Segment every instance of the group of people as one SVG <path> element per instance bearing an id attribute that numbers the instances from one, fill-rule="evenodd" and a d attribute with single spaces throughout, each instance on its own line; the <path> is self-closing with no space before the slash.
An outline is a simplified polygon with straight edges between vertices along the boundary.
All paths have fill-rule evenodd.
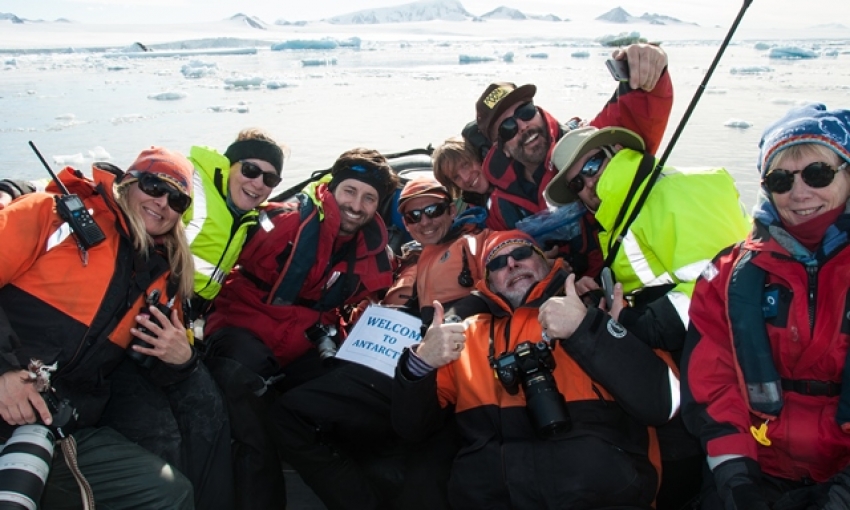
<path id="1" fill-rule="evenodd" d="M 627 61 L 631 72 L 594 119 L 560 122 L 534 102 L 535 86 L 493 82 L 476 101 L 474 121 L 433 151 L 433 174 L 401 182 L 382 153 L 361 147 L 343 152 L 326 175 L 283 203 L 266 202 L 279 182 L 289 149 L 258 129 L 243 130 L 223 154 L 209 147 L 192 147 L 187 157 L 159 146 L 144 150 L 126 171 L 105 163 L 94 164 L 92 179 L 67 167 L 58 178 L 88 211 L 103 238 L 92 243 L 72 228 L 58 185 L 39 193 L 21 181 L 0 181 L 0 265 L 0 440 L 12 444 L 23 424 L 53 425 L 57 397 L 73 405 L 76 424 L 54 432 L 77 445 L 55 455 L 40 498 L 40 508 L 81 508 L 80 477 L 86 480 L 98 505 L 114 508 L 287 508 L 282 461 L 293 467 L 329 509 L 718 509 L 831 510 L 850 507 L 850 367 L 846 371 L 850 333 L 850 211 L 850 112 L 815 104 L 795 108 L 765 131 L 759 146 L 760 196 L 751 218 L 742 208 L 734 181 L 725 169 L 658 168 L 656 156 L 672 108 L 673 92 L 663 49 L 639 43 L 615 51 L 613 58 Z M 333 355 L 370 304 L 397 308 L 422 319 L 421 340 L 399 355 L 394 377 Z M 527 228 L 561 208 L 576 210 L 574 235 L 539 239 Z M 382 213 L 392 203 L 412 241 L 393 252 Z M 40 384 L 31 359 L 48 368 L 48 385 Z"/>

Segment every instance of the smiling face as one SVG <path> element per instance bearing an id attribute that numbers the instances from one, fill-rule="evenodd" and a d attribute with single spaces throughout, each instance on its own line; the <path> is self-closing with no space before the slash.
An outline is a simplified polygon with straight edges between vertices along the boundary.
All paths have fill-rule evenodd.
<path id="1" fill-rule="evenodd" d="M 845 169 L 837 172 L 832 182 L 827 186 L 820 188 L 811 187 L 805 183 L 799 173 L 794 176 L 794 181 L 791 190 L 785 193 L 772 193 L 771 198 L 783 223 L 789 226 L 796 226 L 845 204 L 850 196 L 850 177 Z M 820 150 L 815 145 L 808 149 L 790 153 L 782 159 L 778 154 L 771 170 L 779 168 L 792 172 L 801 170 L 811 163 L 824 162 L 836 168 L 843 162 L 835 153 L 828 149 Z"/>
<path id="2" fill-rule="evenodd" d="M 528 122 L 515 117 L 518 128 L 517 134 L 508 141 L 502 141 L 505 154 L 515 159 L 527 167 L 535 167 L 543 162 L 549 150 L 551 143 L 543 117 L 539 111 Z M 522 104 L 516 104 L 508 108 L 503 114 L 499 116 L 493 124 L 492 140 L 498 140 L 498 127 L 508 118 L 514 116 L 515 111 Z"/>
<path id="3" fill-rule="evenodd" d="M 339 183 L 332 193 L 337 202 L 341 218 L 340 235 L 354 235 L 357 231 L 374 218 L 379 204 L 379 195 L 376 189 L 362 181 L 355 179 L 346 179 Z"/>
<path id="4" fill-rule="evenodd" d="M 461 161 L 446 170 L 447 175 L 453 184 L 463 191 L 481 194 L 486 194 L 489 188 L 489 183 L 485 177 L 480 163 L 476 161 Z"/>
<path id="5" fill-rule="evenodd" d="M 264 184 L 262 174 L 252 179 L 245 176 L 241 170 L 241 162 L 236 162 L 231 167 L 228 182 L 228 192 L 230 198 L 238 209 L 245 211 L 254 209 L 266 200 L 274 189 Z M 277 175 L 274 166 L 270 163 L 266 161 L 252 158 L 244 160 L 254 164 L 261 168 L 263 172 Z"/>
<path id="6" fill-rule="evenodd" d="M 611 159 L 609 159 L 603 162 L 598 172 L 594 176 L 579 175 L 586 162 L 599 153 L 602 149 L 594 149 L 575 161 L 571 166 L 566 175 L 566 182 L 570 183 L 578 177 L 583 183 L 583 188 L 576 194 L 579 198 L 592 213 L 596 212 L 601 204 L 601 200 L 596 192 L 596 187 L 601 176 Z"/>
<path id="7" fill-rule="evenodd" d="M 451 227 L 456 211 L 454 204 L 443 214 L 435 218 L 430 218 L 425 214 L 421 214 L 420 221 L 416 223 L 412 223 L 403 217 L 404 223 L 412 238 L 424 246 L 436 244 L 444 237 Z M 440 199 L 428 196 L 414 197 L 403 204 L 402 216 L 406 212 L 413 210 L 421 210 L 431 205 L 445 203 L 447 199 Z"/>
<path id="8" fill-rule="evenodd" d="M 138 182 L 128 184 L 127 201 L 131 210 L 141 219 L 148 234 L 152 236 L 158 236 L 163 235 L 171 231 L 182 216 L 169 207 L 167 194 L 155 198 L 143 192 L 139 187 Z"/>
<path id="9" fill-rule="evenodd" d="M 526 294 L 533 285 L 545 278 L 550 269 L 548 262 L 539 252 L 535 251 L 531 257 L 517 261 L 512 257 L 508 257 L 506 266 L 500 269 L 489 272 L 488 277 L 489 289 L 505 297 L 511 305 L 515 308 L 521 305 Z M 508 254 L 521 245 L 517 244 L 507 244 L 497 251 L 491 259 L 504 254 Z"/>

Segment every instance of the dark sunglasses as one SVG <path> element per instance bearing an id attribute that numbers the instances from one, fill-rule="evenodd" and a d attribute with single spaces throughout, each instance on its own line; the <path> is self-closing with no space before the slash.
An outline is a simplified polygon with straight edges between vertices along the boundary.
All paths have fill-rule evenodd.
<path id="1" fill-rule="evenodd" d="M 577 175 L 568 183 L 568 187 L 573 193 L 577 194 L 583 190 L 585 186 L 584 178 L 591 178 L 597 175 L 604 165 L 605 161 L 613 157 L 613 151 L 606 146 L 601 146 L 599 152 L 595 154 L 586 161 Z"/>
<path id="2" fill-rule="evenodd" d="M 158 198 L 167 194 L 167 201 L 170 208 L 179 214 L 183 214 L 190 206 L 192 202 L 192 198 L 188 195 L 180 191 L 171 184 L 154 174 L 132 171 L 128 174 L 137 179 L 138 185 L 140 190 L 151 197 Z"/>
<path id="3" fill-rule="evenodd" d="M 410 210 L 403 213 L 404 218 L 407 223 L 415 224 L 420 222 L 422 220 L 423 214 L 429 218 L 432 219 L 439 217 L 446 213 L 450 206 L 450 204 L 446 202 L 439 202 L 441 203 L 432 204 L 421 209 Z"/>
<path id="4" fill-rule="evenodd" d="M 823 188 L 832 183 L 837 172 L 844 169 L 847 165 L 846 162 L 836 168 L 824 162 L 815 162 L 808 165 L 803 170 L 791 171 L 777 168 L 772 171 L 761 180 L 762 184 L 770 193 L 783 194 L 788 192 L 793 188 L 795 174 L 800 174 L 802 179 L 805 184 L 812 188 Z"/>
<path id="5" fill-rule="evenodd" d="M 519 261 L 527 259 L 533 255 L 536 251 L 532 246 L 524 245 L 514 249 L 509 253 L 495 257 L 486 264 L 486 269 L 490 272 L 494 272 L 507 267 L 509 257 L 514 259 L 514 261 Z"/>
<path id="6" fill-rule="evenodd" d="M 534 118 L 537 112 L 537 109 L 533 102 L 528 102 L 517 107 L 512 116 L 508 117 L 499 125 L 498 132 L 499 139 L 503 142 L 507 142 L 516 136 L 519 128 L 517 123 L 517 119 L 527 122 Z"/>
<path id="7" fill-rule="evenodd" d="M 249 179 L 254 179 L 262 175 L 264 185 L 270 188 L 274 188 L 282 181 L 281 177 L 274 173 L 269 173 L 265 172 L 257 165 L 248 161 L 240 161 L 242 175 Z"/>

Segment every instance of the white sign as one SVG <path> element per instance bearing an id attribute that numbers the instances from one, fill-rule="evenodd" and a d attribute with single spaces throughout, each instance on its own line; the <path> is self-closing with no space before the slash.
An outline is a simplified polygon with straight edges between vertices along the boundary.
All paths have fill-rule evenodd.
<path id="1" fill-rule="evenodd" d="M 400 311 L 375 305 L 370 305 L 356 323 L 338 351 L 336 357 L 361 364 L 393 377 L 398 360 L 405 348 L 421 340 L 420 328 L 422 320 Z"/>

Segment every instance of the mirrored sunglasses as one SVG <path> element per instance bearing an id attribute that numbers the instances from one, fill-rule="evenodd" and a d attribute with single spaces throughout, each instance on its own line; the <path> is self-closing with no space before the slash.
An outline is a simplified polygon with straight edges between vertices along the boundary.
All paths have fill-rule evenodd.
<path id="1" fill-rule="evenodd" d="M 577 175 L 569 182 L 568 187 L 573 193 L 577 194 L 583 190 L 585 186 L 584 178 L 591 178 L 597 175 L 602 168 L 606 160 L 612 158 L 614 154 L 612 150 L 606 146 L 602 146 L 599 151 L 586 161 Z"/>
<path id="2" fill-rule="evenodd" d="M 450 206 L 450 204 L 446 202 L 439 202 L 441 203 L 432 204 L 421 209 L 410 210 L 403 213 L 403 217 L 407 223 L 414 224 L 419 223 L 422 219 L 423 215 L 431 219 L 439 217 L 446 213 Z"/>
<path id="3" fill-rule="evenodd" d="M 506 142 L 515 137 L 518 132 L 519 128 L 517 123 L 517 119 L 527 122 L 534 118 L 537 112 L 537 109 L 533 102 L 528 102 L 517 107 L 512 116 L 508 117 L 499 125 L 498 132 L 498 136 L 502 142 Z"/>
<path id="4" fill-rule="evenodd" d="M 781 194 L 787 193 L 792 189 L 794 182 L 794 175 L 799 174 L 806 185 L 812 188 L 823 188 L 831 184 L 837 172 L 847 167 L 846 162 L 836 168 L 824 162 L 815 162 L 808 165 L 801 170 L 791 171 L 777 168 L 772 171 L 761 180 L 762 184 L 770 193 Z"/>
<path id="5" fill-rule="evenodd" d="M 155 174 L 131 171 L 127 174 L 136 179 L 140 190 L 149 196 L 157 198 L 167 194 L 167 201 L 170 208 L 179 214 L 183 213 L 190 207 L 192 200 L 190 196 L 180 191 L 173 185 Z"/>
<path id="6" fill-rule="evenodd" d="M 248 161 L 240 161 L 241 165 L 241 171 L 242 175 L 249 179 L 254 179 L 262 175 L 264 185 L 270 188 L 276 187 L 283 179 L 275 173 L 264 172 L 258 165 Z"/>
<path id="7" fill-rule="evenodd" d="M 525 245 L 518 247 L 506 254 L 500 255 L 495 257 L 486 264 L 486 269 L 490 272 L 494 272 L 507 267 L 509 257 L 514 259 L 514 261 L 519 261 L 527 259 L 533 255 L 536 250 L 531 245 Z"/>

